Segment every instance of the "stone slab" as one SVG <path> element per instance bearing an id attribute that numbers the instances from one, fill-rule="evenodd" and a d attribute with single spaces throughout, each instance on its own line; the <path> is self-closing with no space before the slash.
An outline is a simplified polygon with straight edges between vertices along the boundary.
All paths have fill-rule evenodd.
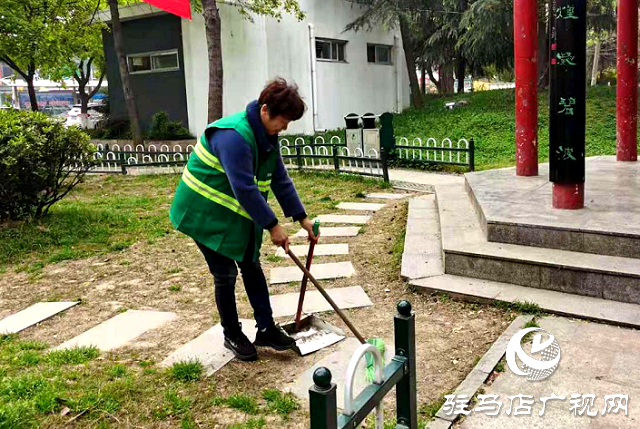
<path id="1" fill-rule="evenodd" d="M 348 215 L 331 214 L 327 215 L 319 215 L 316 219 L 320 220 L 321 224 L 331 223 L 346 224 L 360 224 L 358 225 L 366 224 L 371 218 L 371 216 L 363 215 Z"/>
<path id="2" fill-rule="evenodd" d="M 440 275 L 444 274 L 444 269 L 440 228 L 436 198 L 434 194 L 410 199 L 407 219 L 407 223 L 401 267 L 401 276 L 405 279 L 414 279 Z"/>
<path id="3" fill-rule="evenodd" d="M 637 381 L 637 369 L 640 365 L 640 331 L 557 317 L 538 318 L 539 326 L 556 338 L 561 350 L 561 360 L 557 369 L 549 378 L 531 383 L 524 377 L 516 376 L 505 364 L 505 371 L 498 376 L 490 386 L 484 386 L 485 394 L 497 395 L 504 405 L 498 416 L 488 416 L 484 413 L 471 413 L 459 427 L 466 429 L 557 428 L 595 429 L 614 428 L 626 429 L 637 428 L 640 422 L 640 414 L 633 404 L 634 399 L 640 395 L 640 386 Z M 575 394 L 596 394 L 594 409 L 602 410 L 604 403 L 604 395 L 615 394 L 629 394 L 629 414 L 599 414 L 595 417 L 577 416 L 570 410 L 570 395 Z M 535 399 L 531 415 L 508 416 L 505 412 L 510 404 L 507 397 L 520 394 L 532 395 Z M 566 400 L 548 401 L 544 416 L 539 415 L 542 405 L 539 398 L 552 394 L 565 396 Z M 526 351 L 531 350 L 525 346 Z"/>
<path id="4" fill-rule="evenodd" d="M 373 304 L 364 290 L 359 286 L 354 286 L 340 288 L 326 289 L 326 291 L 335 302 L 339 308 L 344 309 L 372 306 Z M 271 296 L 270 299 L 274 317 L 292 316 L 296 314 L 299 297 L 299 292 Z M 333 310 L 331 306 L 317 290 L 308 290 L 305 292 L 303 313 L 310 314 Z M 311 284 L 307 288 L 314 288 Z"/>
<path id="5" fill-rule="evenodd" d="M 433 420 L 426 425 L 426 429 L 448 429 L 452 426 L 452 422 L 436 417 Z"/>
<path id="6" fill-rule="evenodd" d="M 103 351 L 108 351 L 122 346 L 138 337 L 147 331 L 158 327 L 172 320 L 178 316 L 172 312 L 143 311 L 139 310 L 128 310 L 94 327 L 74 338 L 56 347 L 55 350 L 74 348 L 72 347 L 94 346 Z"/>
<path id="7" fill-rule="evenodd" d="M 409 284 L 428 290 L 430 292 L 444 292 L 456 298 L 469 301 L 484 302 L 489 302 L 497 300 L 509 302 L 524 301 L 535 303 L 543 310 L 550 313 L 609 323 L 624 326 L 640 328 L 640 305 L 571 294 L 549 290 L 531 288 L 510 284 L 472 278 L 446 275 L 436 277 L 414 280 Z"/>
<path id="8" fill-rule="evenodd" d="M 223 330 L 221 324 L 217 324 L 194 339 L 184 345 L 172 353 L 159 364 L 164 367 L 170 366 L 177 362 L 184 362 L 197 360 L 203 365 L 206 375 L 209 376 L 216 372 L 234 358 L 234 354 L 223 345 L 224 339 Z M 255 321 L 246 319 L 240 319 L 242 326 L 242 330 L 251 342 L 255 341 L 256 332 Z"/>
<path id="9" fill-rule="evenodd" d="M 349 252 L 349 245 L 345 243 L 340 243 L 338 244 L 317 244 L 314 248 L 314 256 L 324 256 L 347 255 Z M 306 245 L 291 245 L 290 248 L 298 258 L 306 258 L 308 254 L 309 246 L 308 244 Z M 289 258 L 282 247 L 279 247 L 276 252 L 276 256 Z"/>
<path id="10" fill-rule="evenodd" d="M 351 262 L 334 262 L 336 263 L 316 264 L 311 266 L 311 274 L 318 280 L 340 278 L 350 277 L 356 272 Z M 297 265 L 292 267 L 280 267 L 271 269 L 270 274 L 270 283 L 273 284 L 295 282 L 300 282 L 304 275 Z"/>
<path id="11" fill-rule="evenodd" d="M 402 199 L 413 196 L 415 194 L 410 194 L 404 193 L 406 194 L 398 193 L 368 193 L 370 194 L 366 194 L 366 198 L 379 199 L 397 200 Z"/>
<path id="12" fill-rule="evenodd" d="M 552 186 L 548 179 L 549 163 L 539 165 L 540 175 L 531 177 L 517 177 L 513 168 L 491 170 L 466 174 L 467 190 L 474 200 L 490 241 L 525 245 L 634 258 L 640 257 L 640 200 L 636 197 L 640 192 L 640 164 L 617 162 L 615 156 L 586 158 L 585 208 L 580 210 L 558 210 L 551 208 Z"/>
<path id="13" fill-rule="evenodd" d="M 78 302 L 39 302 L 19 312 L 0 320 L 0 335 L 10 334 L 14 334 L 43 321 L 78 304 Z"/>
<path id="14" fill-rule="evenodd" d="M 361 227 L 322 227 L 321 230 L 321 237 L 352 237 L 357 236 L 360 231 Z M 295 235 L 295 237 L 308 237 L 308 232 L 304 229 L 300 229 Z"/>
<path id="15" fill-rule="evenodd" d="M 299 398 L 302 403 L 309 404 L 308 389 L 314 385 L 312 377 L 315 370 L 320 367 L 326 367 L 331 371 L 332 377 L 332 382 L 337 385 L 337 404 L 338 408 L 343 409 L 344 403 L 344 386 L 347 368 L 353 354 L 361 344 L 356 338 L 350 337 L 336 345 L 334 351 L 322 359 L 306 370 L 289 386 L 289 390 Z M 368 385 L 365 377 L 366 359 L 362 358 L 356 370 L 356 376 L 354 382 L 354 398 L 360 393 L 362 389 Z M 384 358 L 386 363 L 389 363 L 393 356 L 393 341 L 385 339 L 386 351 Z"/>
<path id="16" fill-rule="evenodd" d="M 381 209 L 386 206 L 386 204 L 372 203 L 350 202 L 340 202 L 335 208 L 346 210 L 365 211 L 376 211 Z"/>

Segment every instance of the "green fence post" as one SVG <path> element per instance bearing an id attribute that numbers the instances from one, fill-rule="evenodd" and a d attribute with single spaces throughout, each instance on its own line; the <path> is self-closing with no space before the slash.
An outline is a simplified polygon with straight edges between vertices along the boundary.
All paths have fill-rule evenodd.
<path id="1" fill-rule="evenodd" d="M 415 336 L 415 316 L 411 310 L 411 305 L 408 301 L 404 300 L 398 303 L 397 308 L 398 313 L 394 318 L 395 354 L 403 356 L 408 359 L 405 365 L 405 375 L 396 386 L 397 420 L 397 428 L 402 428 L 417 429 L 416 361 Z"/>
<path id="2" fill-rule="evenodd" d="M 310 429 L 337 429 L 337 389 L 336 384 L 331 382 L 332 375 L 328 368 L 320 367 L 315 370 L 313 375 L 314 385 L 309 389 L 310 411 Z"/>
<path id="3" fill-rule="evenodd" d="M 335 171 L 338 172 L 339 172 L 339 165 L 338 150 L 338 146 L 334 144 L 331 146 L 332 150 L 332 154 L 334 163 Z"/>
<path id="4" fill-rule="evenodd" d="M 294 146 L 296 151 L 296 155 L 298 167 L 299 170 L 302 169 L 302 159 L 301 154 L 299 150 L 299 146 L 298 144 L 294 142 Z"/>
<path id="5" fill-rule="evenodd" d="M 469 150 L 468 155 L 469 169 L 472 173 L 475 169 L 475 143 L 473 138 L 471 138 L 469 142 Z"/>

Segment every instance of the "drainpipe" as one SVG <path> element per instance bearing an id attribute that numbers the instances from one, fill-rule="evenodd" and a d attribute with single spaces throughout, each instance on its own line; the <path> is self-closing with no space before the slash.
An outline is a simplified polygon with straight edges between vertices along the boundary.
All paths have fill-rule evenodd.
<path id="1" fill-rule="evenodd" d="M 395 55 L 394 74 L 396 85 L 395 84 L 396 106 L 396 113 L 400 113 L 402 105 L 401 102 L 402 86 L 401 81 L 399 78 L 399 65 L 400 61 L 399 60 L 400 56 L 399 45 L 399 37 L 396 33 L 394 36 L 394 51 Z"/>
<path id="2" fill-rule="evenodd" d="M 315 29 L 312 23 L 308 24 L 309 28 L 310 57 L 311 75 L 311 89 L 313 126 L 314 132 L 320 132 L 325 131 L 318 127 L 319 123 L 318 118 L 317 89 L 317 77 L 316 62 L 315 39 Z"/>

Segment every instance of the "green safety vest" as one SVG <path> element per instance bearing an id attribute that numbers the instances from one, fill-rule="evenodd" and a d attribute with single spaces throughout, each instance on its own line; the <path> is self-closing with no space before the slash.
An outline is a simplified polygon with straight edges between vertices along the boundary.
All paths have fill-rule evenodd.
<path id="1" fill-rule="evenodd" d="M 226 173 L 218 159 L 210 150 L 207 137 L 217 129 L 235 129 L 251 148 L 253 157 L 254 179 L 263 197 L 267 199 L 273 173 L 278 155 L 277 149 L 261 153 L 258 149 L 255 136 L 244 111 L 220 119 L 208 125 L 190 156 L 175 194 L 170 211 L 170 219 L 175 228 L 207 247 L 233 260 L 242 261 L 249 244 L 251 228 L 255 230 L 253 261 L 258 260 L 262 240 L 263 230 L 261 226 L 254 222 L 235 197 Z"/>

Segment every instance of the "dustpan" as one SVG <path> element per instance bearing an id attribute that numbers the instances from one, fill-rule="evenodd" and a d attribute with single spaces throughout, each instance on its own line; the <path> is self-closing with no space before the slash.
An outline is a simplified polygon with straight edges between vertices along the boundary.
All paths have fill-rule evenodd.
<path id="1" fill-rule="evenodd" d="M 296 352 L 302 356 L 309 354 L 336 343 L 344 339 L 345 337 L 344 331 L 312 314 L 304 317 L 300 320 L 299 327 L 297 330 L 295 320 L 287 323 L 281 326 L 296 342 Z"/>

